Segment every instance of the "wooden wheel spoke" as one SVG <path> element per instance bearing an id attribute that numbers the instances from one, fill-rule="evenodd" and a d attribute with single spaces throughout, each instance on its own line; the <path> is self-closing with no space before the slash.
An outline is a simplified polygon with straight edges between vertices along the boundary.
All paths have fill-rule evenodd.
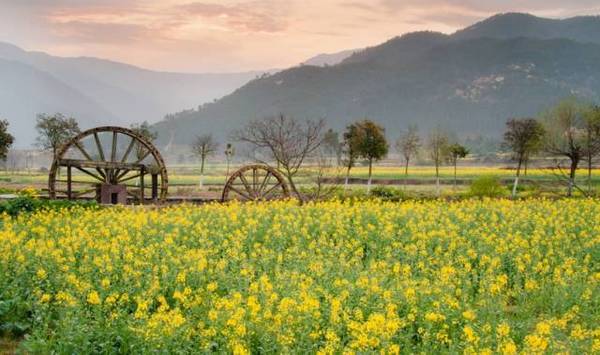
<path id="1" fill-rule="evenodd" d="M 278 182 L 265 192 L 262 196 L 262 197 L 266 199 L 268 195 L 269 196 L 277 187 L 282 186 L 281 182 L 278 181 Z"/>
<path id="2" fill-rule="evenodd" d="M 79 191 L 74 194 L 73 195 L 74 198 L 77 198 L 89 193 L 97 191 L 96 190 L 96 188 L 90 188 L 92 189 L 88 189 L 80 191 Z"/>
<path id="3" fill-rule="evenodd" d="M 253 183 L 253 189 L 256 193 L 258 191 L 257 188 L 258 183 L 257 182 L 257 168 L 253 168 L 255 169 L 252 169 Z"/>
<path id="4" fill-rule="evenodd" d="M 271 175 L 270 171 L 267 171 L 267 174 L 266 174 L 264 179 L 259 189 L 258 190 L 258 194 L 262 194 L 262 193 L 266 187 L 270 179 Z"/>
<path id="5" fill-rule="evenodd" d="M 250 196 L 234 187 L 235 186 L 230 186 L 230 189 L 246 199 L 251 200 L 253 200 L 253 197 Z"/>
<path id="6" fill-rule="evenodd" d="M 99 155 L 100 156 L 100 160 L 105 161 L 104 151 L 103 150 L 98 134 L 98 132 L 94 132 L 94 137 Z"/>
<path id="7" fill-rule="evenodd" d="M 116 174 L 116 178 L 117 182 L 122 181 L 120 180 L 132 170 L 126 169 L 123 171 L 121 173 L 119 169 Z"/>
<path id="8" fill-rule="evenodd" d="M 104 180 L 104 181 L 108 180 L 106 178 L 106 173 L 100 168 L 96 168 L 96 170 Z"/>
<path id="9" fill-rule="evenodd" d="M 111 162 L 114 162 L 116 158 L 117 142 L 117 133 L 115 130 L 113 133 L 112 141 L 111 158 Z"/>
<path id="10" fill-rule="evenodd" d="M 102 177 L 95 174 L 81 167 L 75 166 L 74 166 L 76 169 L 102 182 L 106 182 L 105 181 Z"/>
<path id="11" fill-rule="evenodd" d="M 150 155 L 151 151 L 150 150 L 146 150 L 144 154 L 140 157 L 138 159 L 135 163 L 135 164 L 139 164 L 140 163 L 149 155 Z"/>
<path id="12" fill-rule="evenodd" d="M 142 177 L 140 176 L 143 174 L 139 173 L 134 175 L 133 175 L 123 179 L 121 179 L 117 182 L 121 183 L 132 180 L 136 178 Z"/>
<path id="13" fill-rule="evenodd" d="M 134 146 L 136 141 L 134 137 L 131 137 L 131 141 L 128 147 L 125 152 L 123 158 L 122 156 L 121 162 L 124 163 L 127 159 Z"/>
<path id="14" fill-rule="evenodd" d="M 254 192 L 251 187 L 246 178 L 243 174 L 240 174 L 240 179 L 245 187 L 248 193 L 252 196 L 254 195 Z"/>
<path id="15" fill-rule="evenodd" d="M 91 157 L 84 148 L 81 144 L 80 142 L 75 142 L 75 144 L 74 144 L 84 156 L 86 159 L 92 161 L 93 159 Z"/>

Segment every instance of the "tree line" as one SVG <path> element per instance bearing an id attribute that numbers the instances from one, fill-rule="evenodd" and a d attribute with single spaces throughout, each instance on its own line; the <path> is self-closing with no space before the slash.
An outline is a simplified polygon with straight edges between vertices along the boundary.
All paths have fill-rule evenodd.
<path id="1" fill-rule="evenodd" d="M 367 190 L 372 186 L 373 164 L 385 158 L 391 149 L 383 127 L 366 117 L 347 126 L 341 134 L 331 129 L 325 130 L 325 120 L 300 120 L 281 114 L 252 121 L 231 135 L 231 140 L 249 146 L 254 159 L 267 164 L 274 162 L 285 177 L 294 193 L 300 197 L 296 176 L 308 159 L 323 154 L 335 157 L 337 165 L 345 168 L 344 186 L 348 185 L 351 170 L 359 163 L 364 162 L 368 167 Z M 555 158 L 555 165 L 567 187 L 567 195 L 571 196 L 576 188 L 585 194 L 591 192 L 593 161 L 600 153 L 600 106 L 584 103 L 569 97 L 536 117 L 511 118 L 507 120 L 502 146 L 509 151 L 517 167 L 511 195 L 516 197 L 522 170 L 534 156 L 547 156 Z M 458 161 L 469 155 L 469 149 L 457 139 L 455 135 L 437 126 L 422 136 L 416 126 L 409 126 L 394 142 L 394 146 L 401 158 L 406 182 L 408 178 L 410 164 L 423 149 L 435 167 L 436 190 L 439 194 L 440 178 L 440 167 L 446 163 L 454 167 L 454 182 L 456 186 Z M 59 114 L 39 114 L 36 123 L 37 136 L 36 143 L 40 148 L 51 151 L 55 155 L 61 146 L 74 136 L 81 132 L 76 119 Z M 206 160 L 217 153 L 219 145 L 210 133 L 197 136 L 191 147 L 191 152 L 200 158 L 201 186 L 203 182 Z M 5 159 L 14 139 L 8 131 L 8 122 L 0 119 L 0 161 Z M 147 122 L 129 127 L 149 141 L 154 141 L 158 136 Z M 576 172 L 582 163 L 587 163 L 587 191 L 576 184 Z M 227 177 L 235 148 L 232 143 L 227 143 L 224 153 L 227 161 Z M 563 166 L 560 159 L 568 161 L 568 166 Z"/>

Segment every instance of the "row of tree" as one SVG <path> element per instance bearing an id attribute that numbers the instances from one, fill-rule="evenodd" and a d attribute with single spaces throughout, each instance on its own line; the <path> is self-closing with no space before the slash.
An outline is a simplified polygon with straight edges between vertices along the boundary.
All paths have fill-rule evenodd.
<path id="1" fill-rule="evenodd" d="M 371 188 L 373 164 L 387 156 L 390 148 L 383 127 L 366 118 L 347 126 L 341 137 L 333 130 L 324 131 L 325 123 L 324 119 L 299 121 L 283 114 L 252 121 L 232 135 L 232 139 L 250 147 L 254 159 L 265 163 L 276 162 L 278 168 L 287 179 L 292 190 L 300 197 L 295 178 L 306 160 L 318 154 L 328 154 L 337 158 L 338 165 L 346 169 L 345 185 L 347 185 L 351 170 L 358 162 L 363 161 L 368 165 L 368 188 Z M 575 188 L 583 190 L 576 185 L 575 176 L 578 168 L 583 161 L 587 162 L 588 176 L 588 192 L 591 188 L 593 160 L 600 154 L 600 107 L 579 102 L 574 99 L 567 99 L 541 114 L 538 118 L 516 118 L 507 120 L 503 146 L 511 151 L 516 165 L 516 174 L 512 191 L 516 195 L 522 168 L 535 155 L 543 154 L 556 158 L 556 166 L 561 173 L 568 187 L 567 194 L 571 196 Z M 410 162 L 414 160 L 420 150 L 425 149 L 435 167 L 436 185 L 439 193 L 439 172 L 441 164 L 448 163 L 454 165 L 454 181 L 456 185 L 456 163 L 470 152 L 451 134 L 439 128 L 431 130 L 424 141 L 416 126 L 410 126 L 395 142 L 395 147 L 403 160 L 404 173 L 407 181 Z M 56 154 L 61 145 L 80 131 L 77 121 L 59 114 L 38 116 L 36 127 L 38 132 L 37 143 L 39 147 L 49 150 Z M 201 159 L 201 176 L 204 176 L 206 159 L 217 152 L 218 144 L 211 134 L 198 136 L 192 146 L 192 152 Z M 0 159 L 5 159 L 14 138 L 8 132 L 8 121 L 0 121 Z M 145 121 L 144 123 L 130 127 L 151 142 L 158 136 Z M 235 149 L 229 142 L 224 152 L 227 159 L 227 171 Z M 559 157 L 569 162 L 568 169 L 563 169 Z"/>
<path id="2" fill-rule="evenodd" d="M 507 129 L 504 135 L 504 144 L 512 151 L 514 160 L 518 163 L 513 188 L 513 197 L 516 195 L 522 165 L 527 163 L 531 156 L 542 153 L 555 158 L 565 158 L 569 163 L 569 167 L 564 169 L 559 159 L 555 161 L 556 167 L 560 172 L 559 176 L 567 182 L 567 195 L 571 196 L 575 187 L 585 193 L 583 189 L 577 186 L 575 179 L 577 170 L 582 162 L 586 161 L 588 174 L 587 178 L 589 194 L 592 188 L 592 175 L 593 161 L 600 153 L 600 106 L 581 103 L 574 99 L 567 99 L 541 114 L 539 119 L 531 118 L 512 119 L 507 122 Z"/>
<path id="3" fill-rule="evenodd" d="M 283 115 L 252 122 L 234 135 L 237 140 L 248 143 L 256 149 L 267 152 L 266 156 L 275 161 L 289 181 L 293 191 L 297 191 L 294 177 L 307 157 L 316 152 L 323 151 L 337 157 L 338 163 L 346 168 L 345 184 L 347 184 L 351 170 L 361 159 L 368 164 L 368 188 L 371 187 L 373 163 L 385 158 L 389 151 L 389 144 L 385 136 L 385 129 L 367 118 L 347 126 L 340 141 L 339 134 L 331 130 L 321 133 L 325 121 L 307 121 L 303 124 Z M 568 196 L 572 195 L 575 188 L 585 191 L 577 186 L 575 178 L 581 161 L 587 162 L 588 178 L 588 193 L 592 188 L 592 175 L 593 161 L 600 153 L 600 107 L 580 102 L 573 98 L 568 98 L 541 114 L 539 118 L 515 118 L 507 120 L 503 147 L 512 152 L 512 156 L 517 165 L 512 194 L 516 196 L 522 168 L 535 155 L 542 154 L 555 159 L 555 166 L 566 183 Z M 440 166 L 447 161 L 454 166 L 454 182 L 456 186 L 457 161 L 469 155 L 469 150 L 450 134 L 439 128 L 433 129 L 423 143 L 416 126 L 411 126 L 395 141 L 395 146 L 403 159 L 405 176 L 407 177 L 409 164 L 422 148 L 426 148 L 435 167 L 437 192 L 440 185 L 439 172 Z M 568 169 L 563 169 L 561 161 L 566 159 L 569 163 Z"/>

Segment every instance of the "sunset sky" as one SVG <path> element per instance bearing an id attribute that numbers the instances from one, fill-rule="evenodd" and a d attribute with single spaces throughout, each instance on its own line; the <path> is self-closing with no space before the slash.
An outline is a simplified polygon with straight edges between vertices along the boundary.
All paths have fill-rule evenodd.
<path id="1" fill-rule="evenodd" d="M 405 32 L 429 29 L 448 33 L 499 12 L 516 11 L 557 18 L 600 13 L 600 2 L 596 0 L 534 0 L 530 1 L 504 0 L 258 0 L 249 1 L 233 0 L 210 1 L 167 0 L 0 0 L 0 41 L 10 42 L 29 50 L 38 50 L 61 56 L 95 56 L 124 62 L 152 69 L 185 72 L 215 72 L 288 67 L 297 64 L 318 53 L 331 52 L 374 45 Z"/>

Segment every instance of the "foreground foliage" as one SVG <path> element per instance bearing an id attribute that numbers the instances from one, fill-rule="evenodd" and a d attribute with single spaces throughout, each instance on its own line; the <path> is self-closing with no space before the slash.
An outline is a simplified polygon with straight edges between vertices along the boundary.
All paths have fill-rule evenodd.
<path id="1" fill-rule="evenodd" d="M 199 352 L 342 352 L 467 352 L 600 352 L 600 202 L 592 200 L 533 201 L 473 200 L 458 202 L 325 202 L 300 206 L 293 202 L 172 207 L 158 210 L 113 208 L 93 211 L 79 207 L 68 210 L 36 212 L 2 220 L 0 230 L 0 323 L 4 332 L 28 335 L 20 346 L 32 352 Z"/>

